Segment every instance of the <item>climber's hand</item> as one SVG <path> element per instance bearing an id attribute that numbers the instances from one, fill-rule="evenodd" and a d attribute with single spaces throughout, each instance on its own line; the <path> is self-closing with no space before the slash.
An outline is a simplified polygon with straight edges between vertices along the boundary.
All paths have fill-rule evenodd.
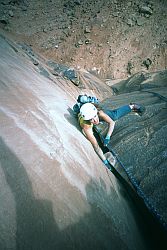
<path id="1" fill-rule="evenodd" d="M 105 137 L 103 142 L 104 146 L 107 146 L 109 144 L 110 138 L 111 137 L 107 136 Z"/>

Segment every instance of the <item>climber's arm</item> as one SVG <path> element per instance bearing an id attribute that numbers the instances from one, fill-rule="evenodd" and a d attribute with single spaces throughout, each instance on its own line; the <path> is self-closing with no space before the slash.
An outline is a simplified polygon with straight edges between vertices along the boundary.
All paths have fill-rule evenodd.
<path id="1" fill-rule="evenodd" d="M 91 143 L 95 151 L 101 159 L 103 161 L 107 160 L 106 159 L 106 158 L 103 153 L 103 152 L 98 144 L 98 143 L 93 133 L 92 127 L 91 127 L 88 125 L 84 125 L 83 130 L 82 128 L 83 133 L 86 137 Z"/>

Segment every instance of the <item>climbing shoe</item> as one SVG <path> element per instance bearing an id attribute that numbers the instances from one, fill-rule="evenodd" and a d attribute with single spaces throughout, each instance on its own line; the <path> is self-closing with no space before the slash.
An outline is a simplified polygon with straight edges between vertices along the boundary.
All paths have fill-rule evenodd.
<path id="1" fill-rule="evenodd" d="M 141 117 L 143 115 L 145 111 L 145 107 L 142 105 L 134 103 L 130 103 L 130 105 L 134 106 L 132 107 L 132 111 L 140 115 Z"/>

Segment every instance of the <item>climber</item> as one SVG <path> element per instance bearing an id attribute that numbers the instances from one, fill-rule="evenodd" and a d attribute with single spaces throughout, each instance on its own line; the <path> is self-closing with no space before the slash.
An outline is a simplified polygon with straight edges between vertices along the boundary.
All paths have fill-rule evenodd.
<path id="1" fill-rule="evenodd" d="M 93 127 L 94 125 L 98 125 L 100 121 L 104 121 L 108 123 L 108 131 L 105 137 L 103 142 L 104 146 L 107 146 L 110 140 L 110 138 L 114 129 L 115 121 L 126 115 L 132 111 L 137 113 L 141 116 L 145 110 L 145 108 L 144 107 L 140 105 L 135 103 L 131 103 L 130 105 L 126 105 L 121 107 L 114 110 L 105 110 L 105 112 L 101 109 L 99 107 L 95 107 L 95 105 L 91 103 L 86 103 L 81 106 L 79 115 L 78 116 L 78 120 L 81 127 L 83 133 L 86 137 L 91 143 L 95 151 L 101 159 L 106 166 L 108 165 L 108 162 L 94 135 L 93 131 Z"/>

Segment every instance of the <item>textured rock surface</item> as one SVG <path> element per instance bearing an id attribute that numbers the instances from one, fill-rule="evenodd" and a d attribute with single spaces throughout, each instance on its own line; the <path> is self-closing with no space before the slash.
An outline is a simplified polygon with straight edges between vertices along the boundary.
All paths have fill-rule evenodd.
<path id="1" fill-rule="evenodd" d="M 75 101 L 74 97 L 78 91 L 74 85 L 60 77 L 54 77 L 48 70 L 43 61 L 39 61 L 43 71 L 48 73 L 43 75 L 23 51 L 7 40 L 0 36 L 0 74 L 1 126 L 0 131 L 1 135 L 0 148 L 1 163 L 0 172 L 0 198 L 1 202 L 0 211 L 0 249 L 7 249 L 82 249 L 150 249 L 157 249 L 157 245 L 150 243 L 150 229 L 147 224 L 137 212 L 137 208 L 130 201 L 127 193 L 117 178 L 106 170 L 89 143 L 80 132 L 76 121 L 71 115 L 70 109 Z M 122 131 L 117 127 L 117 140 L 120 139 L 118 131 Z"/>
<path id="2" fill-rule="evenodd" d="M 166 167 L 167 161 L 167 71 L 165 71 L 149 74 L 139 73 L 127 80 L 112 86 L 117 95 L 117 96 L 112 97 L 112 103 L 110 99 L 105 100 L 104 107 L 111 108 L 126 104 L 132 102 L 140 103 L 145 105 L 146 111 L 142 117 L 133 114 L 125 117 L 118 121 L 116 124 L 115 130 L 112 137 L 111 145 L 119 155 L 127 170 L 130 171 L 135 178 L 139 186 L 144 192 L 162 219 L 167 225 L 167 209 L 166 211 L 167 197 L 166 195 L 167 191 L 166 183 L 167 179 L 167 171 Z"/>

